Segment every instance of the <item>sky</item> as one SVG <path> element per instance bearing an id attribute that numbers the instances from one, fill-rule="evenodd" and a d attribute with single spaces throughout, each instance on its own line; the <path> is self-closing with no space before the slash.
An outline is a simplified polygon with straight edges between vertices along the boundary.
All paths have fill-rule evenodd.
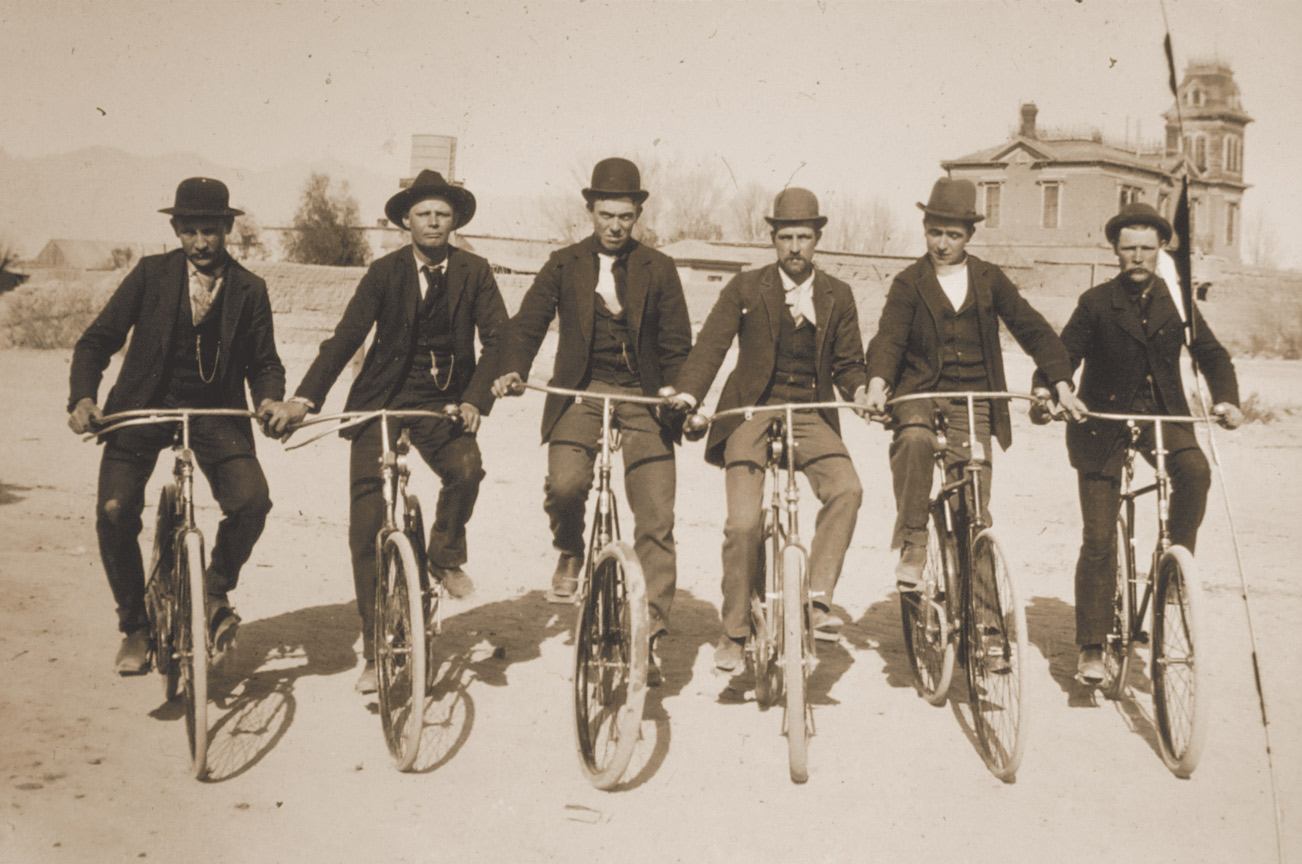
<path id="1" fill-rule="evenodd" d="M 1023 101 L 1037 102 L 1041 126 L 1100 127 L 1106 134 L 1159 139 L 1170 99 L 1162 50 L 1163 16 L 1160 0 L 792 0 L 788 2 L 684 2 L 299 0 L 205 3 L 162 0 L 1 0 L 0 148 L 12 155 L 40 156 L 102 145 L 151 156 L 181 152 L 256 171 L 323 158 L 354 164 L 388 177 L 409 176 L 412 133 L 457 135 L 459 176 L 479 197 L 478 231 L 508 224 L 521 199 L 572 185 L 576 160 L 645 153 L 724 164 L 739 184 L 804 185 L 823 197 L 880 195 L 903 215 L 925 199 L 942 161 L 1006 140 Z M 1219 57 L 1231 63 L 1252 123 L 1245 140 L 1245 213 L 1281 238 L 1285 264 L 1302 267 L 1302 247 L 1290 249 L 1289 237 L 1302 236 L 1297 136 L 1302 132 L 1302 3 L 1292 0 L 1165 0 L 1179 69 L 1191 58 Z M 376 215 L 390 189 L 360 190 L 365 221 Z"/>

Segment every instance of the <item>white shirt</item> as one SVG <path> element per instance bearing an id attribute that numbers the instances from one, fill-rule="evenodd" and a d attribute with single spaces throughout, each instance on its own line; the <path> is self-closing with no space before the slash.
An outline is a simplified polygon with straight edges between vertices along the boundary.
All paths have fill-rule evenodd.
<path id="1" fill-rule="evenodd" d="M 968 269 L 966 264 L 959 269 L 947 275 L 937 274 L 937 278 L 943 291 L 949 300 L 953 308 L 956 312 L 960 310 L 967 295 L 969 286 L 968 281 Z"/>
<path id="2" fill-rule="evenodd" d="M 425 263 L 417 256 L 413 246 L 413 257 L 415 258 L 418 275 L 418 280 L 421 298 L 423 302 L 428 291 L 429 280 L 424 272 L 424 268 L 428 267 L 432 270 L 441 270 L 446 278 L 446 271 L 447 259 L 446 257 L 437 264 L 430 265 Z"/>
<path id="3" fill-rule="evenodd" d="M 816 320 L 812 296 L 812 287 L 814 279 L 814 271 L 802 282 L 798 284 L 779 266 L 778 270 L 784 290 L 786 303 L 798 327 L 805 321 L 816 325 Z"/>
<path id="4" fill-rule="evenodd" d="M 618 317 L 622 312 L 622 307 L 618 297 L 613 270 L 613 265 L 616 260 L 616 256 L 598 252 L 597 256 L 598 266 L 598 279 L 595 292 L 600 295 L 611 312 Z"/>

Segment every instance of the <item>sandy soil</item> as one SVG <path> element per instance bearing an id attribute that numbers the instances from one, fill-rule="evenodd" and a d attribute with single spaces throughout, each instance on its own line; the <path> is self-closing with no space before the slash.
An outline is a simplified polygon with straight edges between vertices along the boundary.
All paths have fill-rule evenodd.
<path id="1" fill-rule="evenodd" d="M 1203 762 L 1191 781 L 1174 779 L 1157 756 L 1150 699 L 1140 679 L 1133 699 L 1117 704 L 1095 699 L 1075 686 L 1071 573 L 1080 531 L 1073 479 L 1058 430 L 1017 423 L 1015 448 L 997 458 L 993 507 L 1025 603 L 1030 637 L 1028 750 L 1015 784 L 1004 785 L 985 771 L 963 705 L 932 708 L 915 695 L 903 650 L 887 546 L 892 513 L 884 431 L 851 421 L 846 435 L 868 493 L 836 601 L 848 624 L 840 643 L 824 648 L 811 683 L 817 727 L 807 785 L 789 783 L 780 710 L 762 711 L 713 671 L 723 496 L 721 473 L 703 464 L 699 444 L 686 447 L 679 462 L 679 591 L 661 687 L 650 695 L 633 778 L 621 792 L 596 792 L 579 775 L 570 731 L 568 613 L 541 602 L 552 560 L 541 502 L 544 457 L 536 433 L 541 401 L 535 394 L 500 404 L 481 432 L 489 476 L 470 533 L 476 596 L 450 604 L 440 647 L 446 684 L 431 709 L 419 772 L 403 775 L 391 768 L 372 699 L 354 694 L 358 643 L 346 546 L 346 446 L 333 438 L 289 454 L 272 441 L 259 444 L 276 506 L 235 598 L 246 625 L 211 710 L 213 781 L 189 779 L 180 706 L 163 702 L 158 677 L 119 679 L 109 669 L 119 636 L 95 546 L 92 515 L 98 448 L 75 439 L 64 426 L 67 352 L 0 351 L 0 589 L 1 862 L 200 861 L 808 861 L 1270 861 L 1276 858 L 1271 796 L 1231 537 L 1218 480 L 1201 538 L 1199 564 L 1209 608 L 1200 658 L 1209 668 L 1212 723 Z M 1302 422 L 1292 415 L 1217 438 L 1252 594 L 1288 854 L 1302 859 L 1302 734 L 1298 638 Z M 1298 364 L 1240 363 L 1244 387 L 1278 406 L 1302 405 Z M 291 385 L 302 375 L 312 349 L 287 345 Z M 201 525 L 211 538 L 217 515 L 204 486 Z M 436 485 L 422 467 L 415 487 L 431 507 Z M 1009 379 L 1026 380 L 1025 362 L 1012 361 Z"/>

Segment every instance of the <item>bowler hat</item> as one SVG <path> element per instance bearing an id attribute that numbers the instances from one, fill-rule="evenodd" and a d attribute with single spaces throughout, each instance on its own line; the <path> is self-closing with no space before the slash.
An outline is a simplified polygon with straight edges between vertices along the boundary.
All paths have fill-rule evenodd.
<path id="1" fill-rule="evenodd" d="M 417 176 L 409 187 L 401 190 L 390 198 L 385 205 L 384 212 L 389 221 L 399 227 L 403 227 L 405 218 L 413 205 L 428 198 L 439 198 L 453 206 L 455 220 L 453 231 L 467 224 L 475 214 L 477 200 L 470 191 L 461 186 L 448 183 L 439 172 L 424 168 Z"/>
<path id="2" fill-rule="evenodd" d="M 1116 244 L 1120 232 L 1124 227 L 1148 226 L 1156 229 L 1163 244 L 1170 240 L 1173 233 L 1171 224 L 1151 205 L 1140 202 L 1133 202 L 1122 206 L 1121 211 L 1107 222 L 1105 228 L 1105 235 L 1110 243 Z"/>
<path id="3" fill-rule="evenodd" d="M 970 180 L 941 177 L 933 186 L 929 200 L 926 205 L 918 201 L 917 206 L 927 214 L 935 217 L 973 223 L 981 221 L 986 217 L 976 211 L 976 185 Z"/>
<path id="4" fill-rule="evenodd" d="M 773 215 L 764 217 L 771 227 L 776 228 L 783 224 L 805 222 L 813 222 L 816 230 L 821 231 L 828 220 L 827 216 L 819 215 L 819 202 L 814 193 L 806 189 L 795 187 L 789 187 L 778 193 L 773 202 Z"/>
<path id="5" fill-rule="evenodd" d="M 193 177 L 181 181 L 176 190 L 174 207 L 160 209 L 158 212 L 175 216 L 208 216 L 231 217 L 243 215 L 243 211 L 229 207 L 229 192 L 227 186 L 219 180 L 201 177 Z"/>
<path id="6" fill-rule="evenodd" d="M 590 203 L 600 199 L 617 198 L 629 198 L 636 204 L 642 204 L 649 196 L 649 192 L 642 189 L 639 169 L 632 161 L 617 157 L 612 157 L 599 161 L 593 168 L 590 187 L 581 190 L 583 197 Z"/>

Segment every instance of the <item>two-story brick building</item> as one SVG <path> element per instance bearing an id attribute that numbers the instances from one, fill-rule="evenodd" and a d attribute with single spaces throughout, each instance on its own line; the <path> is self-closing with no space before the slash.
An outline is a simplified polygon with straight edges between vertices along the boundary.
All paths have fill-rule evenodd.
<path id="1" fill-rule="evenodd" d="M 1177 178 L 1183 169 L 1190 178 L 1191 219 L 1196 252 L 1237 261 L 1242 220 L 1244 128 L 1253 119 L 1244 112 L 1230 66 L 1221 60 L 1191 62 L 1178 89 L 1178 103 L 1165 112 L 1165 138 L 1157 143 L 1106 140 L 1097 130 L 1051 131 L 1037 127 L 1038 107 L 1033 103 L 1022 104 L 1016 132 L 1005 142 L 940 164 L 952 177 L 970 179 L 979 186 L 979 205 L 986 217 L 973 241 L 973 247 L 995 258 L 1076 262 L 1107 262 L 1111 255 L 1102 232 L 1105 222 L 1124 202 L 1147 201 L 1169 218 L 1173 217 L 1179 190 Z"/>

